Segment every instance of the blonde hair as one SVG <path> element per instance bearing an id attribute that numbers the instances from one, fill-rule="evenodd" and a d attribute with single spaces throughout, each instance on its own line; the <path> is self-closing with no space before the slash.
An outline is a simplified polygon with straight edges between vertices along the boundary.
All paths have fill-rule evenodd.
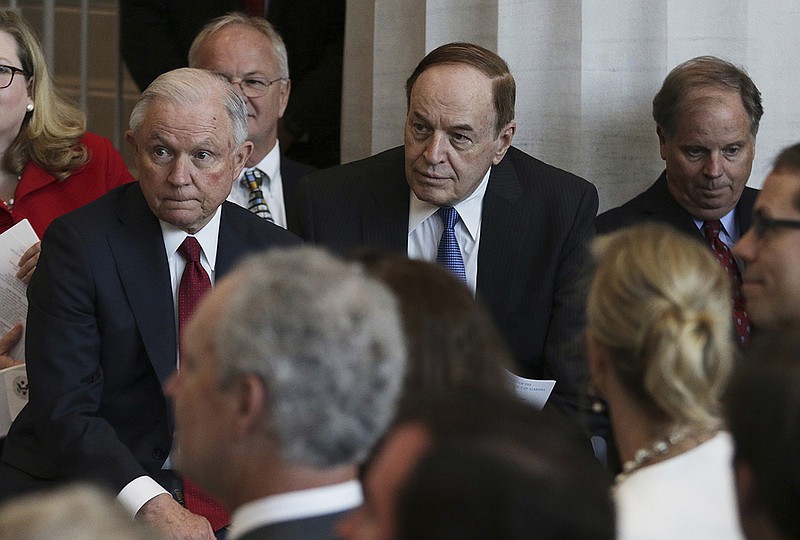
<path id="1" fill-rule="evenodd" d="M 24 20 L 12 10 L 0 10 L 0 30 L 9 34 L 16 43 L 22 69 L 29 74 L 27 81 L 36 108 L 25 114 L 19 134 L 3 156 L 3 168 L 19 176 L 30 159 L 61 181 L 89 160 L 88 149 L 78 141 L 86 129 L 85 115 L 78 109 L 64 100 L 55 92 L 39 41 Z"/>
<path id="2" fill-rule="evenodd" d="M 719 424 L 720 412 L 719 400 L 732 367 L 734 354 L 731 318 L 731 283 L 706 246 L 664 225 L 644 224 L 625 229 L 597 239 L 593 247 L 597 265 L 587 304 L 587 330 L 611 351 L 613 369 L 623 385 L 644 406 L 671 423 L 699 425 L 710 428 Z"/>
<path id="3" fill-rule="evenodd" d="M 55 538 L 63 540 L 105 540 L 112 538 L 119 540 L 156 540 L 162 537 L 154 531 L 131 518 L 115 499 L 113 495 L 88 484 L 70 484 L 47 491 L 30 494 L 13 499 L 0 508 L 0 540 L 49 540 Z"/>

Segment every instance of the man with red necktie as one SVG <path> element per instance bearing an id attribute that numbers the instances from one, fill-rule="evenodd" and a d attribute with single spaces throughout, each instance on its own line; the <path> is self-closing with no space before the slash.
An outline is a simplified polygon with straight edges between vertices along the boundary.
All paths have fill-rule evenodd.
<path id="1" fill-rule="evenodd" d="M 744 349 L 750 341 L 751 326 L 741 289 L 741 270 L 730 249 L 748 231 L 757 190 L 746 187 L 755 154 L 756 137 L 763 110 L 760 93 L 748 74 L 733 64 L 713 56 L 702 56 L 684 62 L 670 72 L 653 101 L 653 116 L 656 121 L 661 157 L 665 162 L 665 170 L 651 187 L 622 206 L 606 211 L 596 218 L 595 223 L 598 235 L 643 221 L 654 221 L 666 223 L 707 243 L 731 279 L 734 329 L 738 345 Z"/>
<path id="2" fill-rule="evenodd" d="M 173 422 L 162 386 L 180 364 L 178 345 L 180 324 L 204 291 L 248 252 L 300 243 L 293 235 L 239 207 L 225 202 L 232 180 L 238 176 L 253 146 L 247 137 L 247 120 L 244 102 L 225 79 L 208 71 L 185 68 L 163 74 L 147 88 L 134 108 L 126 137 L 134 151 L 140 181 L 114 190 L 101 199 L 55 221 L 44 236 L 38 270 L 29 287 L 29 305 L 27 353 L 31 399 L 10 430 L 0 468 L 0 498 L 67 480 L 98 480 L 117 492 L 119 501 L 134 515 L 172 538 L 214 538 L 208 519 L 181 507 L 183 484 L 171 468 Z"/>

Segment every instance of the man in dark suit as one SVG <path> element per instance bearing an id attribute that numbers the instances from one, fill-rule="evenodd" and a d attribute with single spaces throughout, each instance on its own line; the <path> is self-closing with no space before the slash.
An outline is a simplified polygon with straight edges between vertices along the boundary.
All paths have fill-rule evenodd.
<path id="1" fill-rule="evenodd" d="M 588 263 L 587 244 L 594 235 L 593 220 L 598 204 L 596 189 L 585 180 L 548 165 L 510 146 L 517 126 L 514 121 L 515 83 L 506 63 L 494 53 L 476 45 L 455 42 L 435 49 L 423 59 L 407 82 L 408 112 L 403 146 L 363 160 L 312 174 L 302 181 L 299 208 L 303 209 L 301 236 L 342 253 L 360 245 L 402 252 L 413 258 L 438 260 L 440 248 L 451 249 L 466 283 L 489 310 L 517 359 L 516 372 L 525 376 L 556 379 L 555 400 L 575 412 L 585 388 L 586 370 L 582 341 Z M 446 211 L 455 221 L 451 232 L 440 218 Z"/>
<path id="2" fill-rule="evenodd" d="M 211 70 L 224 75 L 238 90 L 248 107 L 248 138 L 253 144 L 253 151 L 240 178 L 234 182 L 228 200 L 256 212 L 282 227 L 295 231 L 296 212 L 295 207 L 297 184 L 301 177 L 313 171 L 313 167 L 293 161 L 281 155 L 278 139 L 278 122 L 283 116 L 289 100 L 291 85 L 286 48 L 280 36 L 265 19 L 232 12 L 208 23 L 196 37 L 189 51 L 189 63 L 191 67 Z M 252 171 L 262 177 L 257 195 L 248 183 Z"/>
<path id="3" fill-rule="evenodd" d="M 240 256 L 252 250 L 299 244 L 293 235 L 226 201 L 232 179 L 238 175 L 253 145 L 247 139 L 246 109 L 242 100 L 223 78 L 206 71 L 186 68 L 162 74 L 142 95 L 132 113 L 127 138 L 134 150 L 140 182 L 117 188 L 100 199 L 53 222 L 43 239 L 41 258 L 28 290 L 27 353 L 31 399 L 9 431 L 0 472 L 0 490 L 6 495 L 67 480 L 99 480 L 118 492 L 119 501 L 139 518 L 166 532 L 171 537 L 214 538 L 207 520 L 186 510 L 169 495 L 176 479 L 168 459 L 172 446 L 173 423 L 162 387 L 179 362 L 177 335 L 184 267 L 190 268 L 181 251 L 187 242 L 199 247 L 199 264 L 211 283 L 229 270 Z"/>
<path id="4" fill-rule="evenodd" d="M 366 275 L 358 264 L 343 262 L 316 248 L 277 251 L 252 257 L 243 262 L 206 297 L 187 326 L 183 339 L 183 368 L 172 377 L 166 388 L 175 405 L 176 445 L 175 462 L 179 468 L 233 510 L 230 540 L 334 539 L 333 523 L 363 501 L 356 468 L 392 419 L 405 367 L 405 340 L 398 305 L 387 286 Z"/>
<path id="5" fill-rule="evenodd" d="M 754 83 L 744 71 L 730 63 L 715 57 L 704 56 L 692 59 L 676 67 L 667 76 L 653 102 L 653 116 L 656 122 L 661 156 L 667 167 L 654 184 L 643 193 L 621 206 L 602 213 L 595 220 L 598 234 L 606 233 L 641 221 L 656 221 L 666 223 L 704 242 L 708 242 L 707 223 L 718 222 L 720 240 L 729 248 L 747 231 L 757 191 L 746 187 L 755 153 L 756 136 L 763 111 L 760 94 Z M 749 333 L 746 329 L 742 337 L 747 341 Z"/>

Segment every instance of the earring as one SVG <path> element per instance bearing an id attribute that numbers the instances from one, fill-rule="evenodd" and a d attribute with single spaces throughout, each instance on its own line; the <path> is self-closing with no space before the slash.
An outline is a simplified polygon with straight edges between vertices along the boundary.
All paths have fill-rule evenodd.
<path id="1" fill-rule="evenodd" d="M 606 408 L 606 404 L 600 395 L 595 384 L 593 380 L 588 381 L 587 396 L 591 402 L 590 406 L 593 413 L 598 414 L 605 412 Z"/>
<path id="2" fill-rule="evenodd" d="M 26 108 L 27 112 L 31 112 L 34 110 L 34 106 L 32 103 L 28 103 Z"/>

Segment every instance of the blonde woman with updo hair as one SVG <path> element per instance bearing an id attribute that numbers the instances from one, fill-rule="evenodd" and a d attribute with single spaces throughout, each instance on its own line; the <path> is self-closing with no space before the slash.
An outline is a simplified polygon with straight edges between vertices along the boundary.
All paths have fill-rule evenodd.
<path id="1" fill-rule="evenodd" d="M 738 524 L 732 468 L 732 442 L 722 423 L 720 399 L 733 365 L 734 348 L 731 312 L 730 281 L 705 245 L 664 225 L 648 224 L 631 227 L 597 239 L 593 247 L 597 265 L 587 304 L 587 347 L 593 386 L 606 401 L 623 468 L 614 489 L 618 515 L 619 540 L 679 539 L 727 540 L 743 538 Z"/>

